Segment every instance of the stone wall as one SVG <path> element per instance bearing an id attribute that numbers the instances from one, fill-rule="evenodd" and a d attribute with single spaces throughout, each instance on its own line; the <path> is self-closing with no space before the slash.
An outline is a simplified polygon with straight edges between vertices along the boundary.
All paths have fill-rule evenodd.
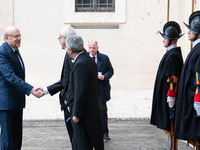
<path id="1" fill-rule="evenodd" d="M 40 86 L 44 87 L 58 81 L 60 77 L 62 67 L 65 53 L 61 48 L 57 39 L 61 28 L 67 24 L 71 24 L 76 27 L 77 34 L 81 35 L 84 40 L 85 48 L 87 49 L 88 40 L 97 40 L 99 44 L 99 51 L 108 55 L 114 68 L 114 75 L 111 80 L 112 92 L 112 99 L 108 102 L 109 118 L 149 118 L 151 111 L 151 101 L 157 68 L 160 61 L 165 52 L 162 41 L 163 40 L 158 31 L 162 31 L 163 26 L 167 20 L 167 1 L 157 0 L 119 0 L 117 7 L 120 13 L 117 12 L 121 19 L 111 18 L 112 22 L 109 23 L 109 18 L 104 19 L 104 17 L 95 20 L 95 17 L 83 15 L 77 19 L 73 19 L 76 15 L 71 14 L 69 19 L 70 7 L 73 11 L 73 2 L 68 0 L 1 0 L 0 11 L 0 19 L 5 21 L 0 21 L 0 37 L 3 37 L 3 32 L 7 26 L 14 24 L 20 29 L 22 36 L 22 43 L 20 49 L 21 54 L 25 63 L 26 69 L 26 81 L 35 86 Z M 59 106 L 58 93 L 54 96 L 47 95 L 39 100 L 32 96 L 27 97 L 26 109 L 24 111 L 24 119 L 59 119 L 64 118 Z M 178 21 L 184 34 L 188 31 L 182 22 L 188 23 L 188 18 L 191 13 L 190 5 L 189 1 L 176 0 L 171 2 L 170 7 L 170 20 Z M 184 59 L 189 52 L 190 44 L 187 39 L 187 33 L 179 40 L 178 45 L 182 45 Z M 0 43 L 4 41 L 0 38 Z M 113 23 L 115 28 L 112 28 Z M 89 19 L 92 23 L 88 22 Z"/>

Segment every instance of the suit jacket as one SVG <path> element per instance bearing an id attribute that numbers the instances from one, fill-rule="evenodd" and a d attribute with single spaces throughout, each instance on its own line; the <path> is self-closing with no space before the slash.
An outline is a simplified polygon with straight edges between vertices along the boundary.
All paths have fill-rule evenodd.
<path id="1" fill-rule="evenodd" d="M 110 92 L 111 88 L 109 79 L 113 76 L 114 72 L 113 68 L 108 56 L 104 54 L 97 52 L 97 58 L 98 72 L 102 72 L 102 76 L 103 74 L 105 78 L 102 82 L 102 80 L 98 80 L 98 88 L 99 92 L 98 97 L 100 101 L 104 101 L 105 102 L 109 100 L 110 100 Z"/>
<path id="2" fill-rule="evenodd" d="M 30 94 L 33 87 L 29 84 L 25 82 L 25 71 L 24 64 L 22 68 L 22 66 L 19 60 L 18 56 L 6 42 L 0 46 L 0 110 L 19 110 L 24 108 L 25 106 L 25 94 L 28 95 Z M 23 65 L 23 61 L 21 58 L 22 63 Z"/>
<path id="3" fill-rule="evenodd" d="M 79 55 L 76 60 L 74 64 L 71 72 L 69 78 L 67 93 L 67 100 L 70 107 L 71 112 L 72 116 L 76 116 L 83 122 L 85 131 L 89 137 L 89 138 L 92 142 L 92 145 L 97 148 L 97 145 L 101 145 L 103 148 L 103 144 L 102 131 L 100 118 L 98 102 L 98 80 L 97 76 L 98 72 L 98 67 L 96 64 L 88 54 L 85 50 L 84 52 Z"/>
<path id="4" fill-rule="evenodd" d="M 61 75 L 61 79 L 57 82 L 47 87 L 48 91 L 49 91 L 50 95 L 53 95 L 59 92 L 59 91 L 63 91 L 61 90 L 65 91 L 68 83 L 68 78 L 73 64 L 71 60 L 72 60 L 72 57 L 71 59 L 66 51 L 66 53 L 64 61 Z M 66 105 L 64 103 L 64 99 L 62 99 L 63 95 L 61 95 L 65 93 L 66 92 L 61 92 L 60 94 L 60 98 L 61 110 L 65 109 Z"/>

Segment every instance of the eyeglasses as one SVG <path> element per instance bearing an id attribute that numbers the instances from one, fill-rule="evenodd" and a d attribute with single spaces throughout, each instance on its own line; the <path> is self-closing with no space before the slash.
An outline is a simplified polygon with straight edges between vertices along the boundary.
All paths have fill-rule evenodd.
<path id="1" fill-rule="evenodd" d="M 61 38 L 65 37 L 63 36 L 62 36 L 58 38 L 59 43 L 61 39 Z"/>
<path id="2" fill-rule="evenodd" d="M 21 34 L 13 36 L 11 35 L 6 35 L 12 37 L 17 39 L 18 38 L 22 36 Z"/>

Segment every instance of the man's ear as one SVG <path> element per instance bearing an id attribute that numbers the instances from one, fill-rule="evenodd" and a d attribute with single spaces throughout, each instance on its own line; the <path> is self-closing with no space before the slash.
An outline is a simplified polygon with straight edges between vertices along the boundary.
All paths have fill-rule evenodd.
<path id="1" fill-rule="evenodd" d="M 73 52 L 71 48 L 68 49 L 69 54 L 71 54 Z"/>
<path id="2" fill-rule="evenodd" d="M 5 36 L 5 40 L 8 40 L 8 36 L 6 34 Z"/>

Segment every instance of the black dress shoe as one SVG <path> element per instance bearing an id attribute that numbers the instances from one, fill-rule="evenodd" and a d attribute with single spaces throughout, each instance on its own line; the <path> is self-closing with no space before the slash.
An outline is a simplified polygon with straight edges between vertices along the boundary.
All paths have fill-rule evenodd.
<path id="1" fill-rule="evenodd" d="M 107 135 L 103 135 L 104 140 L 107 141 L 111 140 L 111 138 Z"/>

